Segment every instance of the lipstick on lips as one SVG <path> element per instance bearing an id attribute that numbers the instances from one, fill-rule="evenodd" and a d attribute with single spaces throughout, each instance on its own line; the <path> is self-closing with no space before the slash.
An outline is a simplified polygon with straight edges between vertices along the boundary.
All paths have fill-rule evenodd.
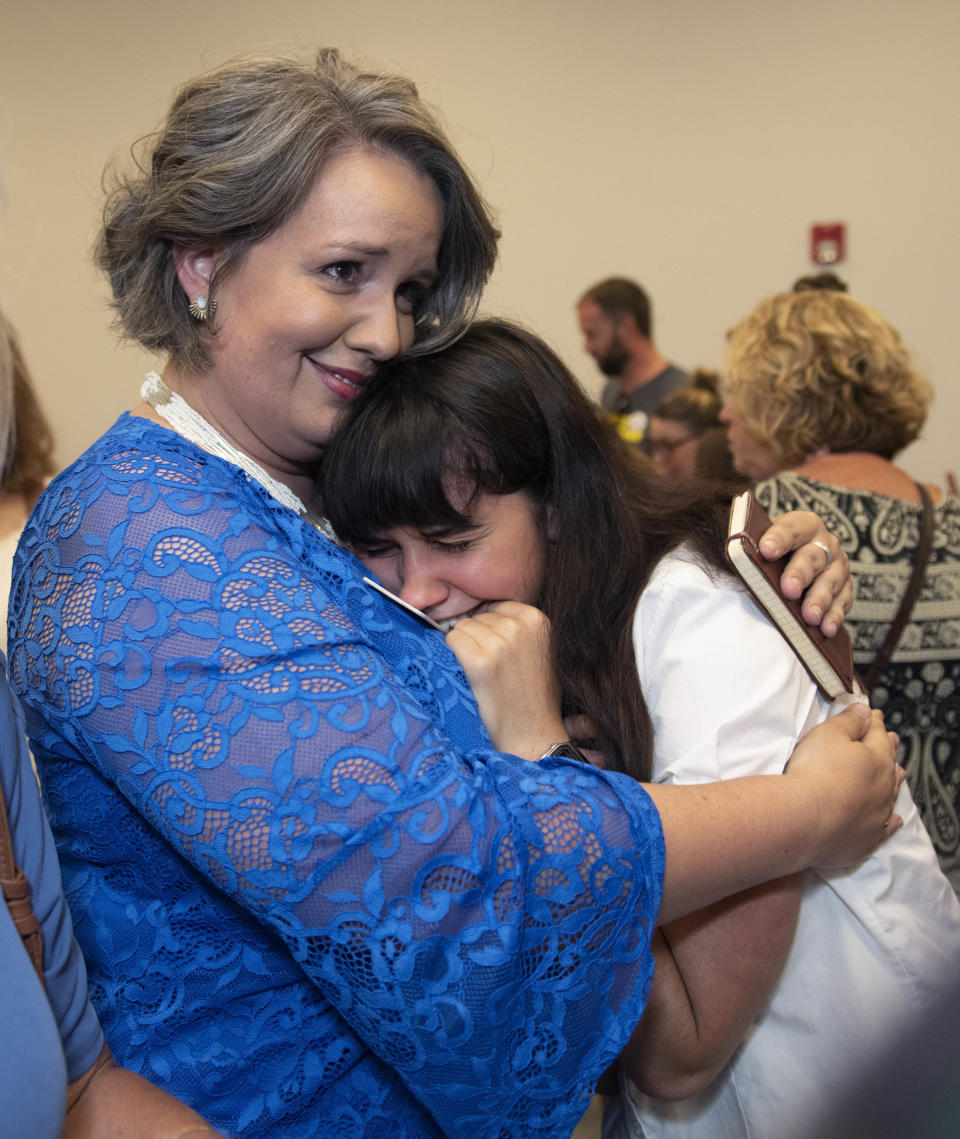
<path id="1" fill-rule="evenodd" d="M 372 376 L 352 369 L 336 367 L 318 362 L 308 355 L 307 358 L 316 370 L 325 386 L 335 395 L 348 402 L 354 400 Z"/>

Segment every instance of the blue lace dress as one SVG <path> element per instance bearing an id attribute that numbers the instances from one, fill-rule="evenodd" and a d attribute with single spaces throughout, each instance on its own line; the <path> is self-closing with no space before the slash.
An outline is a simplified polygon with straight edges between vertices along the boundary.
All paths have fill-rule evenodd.
<path id="1" fill-rule="evenodd" d="M 652 802 L 631 780 L 558 759 L 535 765 L 493 752 L 465 680 L 443 639 L 361 584 L 359 565 L 241 472 L 150 421 L 126 415 L 49 487 L 30 519 L 15 560 L 10 612 L 10 674 L 25 703 L 71 906 L 107 1039 L 119 1059 L 190 1103 L 224 1131 L 235 1136 L 569 1136 L 603 1067 L 616 1055 L 643 1009 L 652 969 L 648 943 L 662 888 L 663 836 Z"/>

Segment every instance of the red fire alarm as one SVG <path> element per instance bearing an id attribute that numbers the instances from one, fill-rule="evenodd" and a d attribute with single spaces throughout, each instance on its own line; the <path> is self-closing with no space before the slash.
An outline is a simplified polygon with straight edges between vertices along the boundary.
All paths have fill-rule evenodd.
<path id="1" fill-rule="evenodd" d="M 839 222 L 832 223 L 816 223 L 811 228 L 811 258 L 814 263 L 821 265 L 833 265 L 844 260 L 845 254 L 845 223 Z"/>

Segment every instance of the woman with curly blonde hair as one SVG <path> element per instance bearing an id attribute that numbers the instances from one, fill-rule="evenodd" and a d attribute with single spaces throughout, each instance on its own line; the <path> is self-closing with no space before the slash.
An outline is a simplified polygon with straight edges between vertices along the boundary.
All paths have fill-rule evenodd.
<path id="1" fill-rule="evenodd" d="M 892 460 L 921 434 L 932 398 L 932 387 L 916 370 L 897 330 L 869 306 L 839 291 L 810 291 L 771 297 L 728 334 L 725 419 L 729 423 L 731 448 L 738 471 L 759 482 L 756 493 L 768 510 L 812 509 L 826 519 L 850 558 L 857 596 L 849 618 L 858 670 L 866 677 L 878 655 L 905 595 L 918 550 L 924 519 L 923 492 L 931 500 L 932 548 L 919 591 L 889 661 L 872 678 L 873 704 L 884 709 L 889 726 L 900 734 L 900 761 L 906 768 L 913 793 L 953 888 L 960 889 L 960 651 L 955 632 L 960 615 L 960 500 L 934 486 L 922 486 Z"/>
<path id="2" fill-rule="evenodd" d="M 760 479 L 786 468 L 794 468 L 820 452 L 869 454 L 889 460 L 920 435 L 933 394 L 929 383 L 914 369 L 898 332 L 873 309 L 839 292 L 811 291 L 798 294 L 783 294 L 767 300 L 729 333 L 726 417 L 731 426 L 731 443 L 737 468 L 745 475 Z M 911 500 L 920 501 L 907 475 Z"/>

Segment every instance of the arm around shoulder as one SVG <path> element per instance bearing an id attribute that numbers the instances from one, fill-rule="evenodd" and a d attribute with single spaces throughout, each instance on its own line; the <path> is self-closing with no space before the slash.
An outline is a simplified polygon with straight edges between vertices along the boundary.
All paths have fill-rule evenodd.
<path id="1" fill-rule="evenodd" d="M 784 642 L 741 594 L 708 577 L 691 563 L 671 562 L 639 607 L 635 628 L 638 668 L 653 711 L 657 737 L 657 770 L 662 778 L 698 786 L 654 786 L 650 792 L 662 813 L 667 849 L 667 884 L 655 949 L 655 979 L 648 1008 L 620 1061 L 639 1089 L 660 1099 L 683 1099 L 700 1091 L 720 1072 L 770 997 L 789 953 L 800 905 L 803 866 L 844 854 L 834 849 L 849 788 L 836 789 L 824 781 L 826 757 L 862 759 L 869 781 L 878 774 L 879 788 L 866 841 L 879 843 L 896 781 L 890 743 L 879 723 L 871 724 L 867 743 L 859 742 L 867 726 L 865 709 L 816 729 L 798 749 L 799 762 L 786 778 L 778 775 L 808 724 L 826 713 L 812 685 Z M 685 917 L 679 895 L 739 866 L 758 877 L 741 879 L 742 892 Z"/>
<path id="2" fill-rule="evenodd" d="M 658 921 L 662 924 L 762 882 L 813 867 L 847 865 L 865 856 L 896 828 L 896 820 L 887 828 L 898 784 L 893 747 L 879 719 L 862 706 L 852 708 L 813 729 L 789 758 L 791 748 L 815 711 L 816 690 L 777 633 L 739 594 L 679 557 L 666 564 L 643 595 L 635 624 L 636 656 L 657 739 L 656 776 L 697 786 L 653 784 L 647 789 L 661 815 L 667 851 L 664 890 Z M 791 758 L 787 776 L 773 775 Z"/>

